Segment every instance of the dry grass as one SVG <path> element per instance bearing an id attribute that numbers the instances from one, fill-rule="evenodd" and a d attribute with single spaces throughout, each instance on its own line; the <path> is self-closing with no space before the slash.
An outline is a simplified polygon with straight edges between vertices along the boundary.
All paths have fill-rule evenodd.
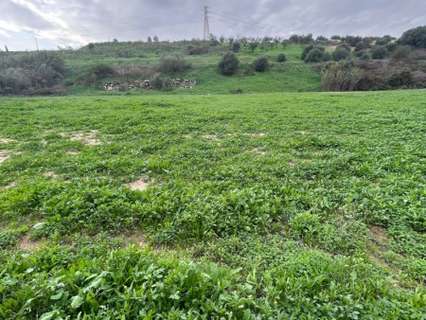
<path id="1" fill-rule="evenodd" d="M 26 251 L 32 252 L 36 251 L 42 247 L 43 246 L 43 242 L 41 241 L 35 241 L 31 240 L 30 236 L 26 235 L 20 240 L 20 241 L 18 245 L 21 250 Z"/>

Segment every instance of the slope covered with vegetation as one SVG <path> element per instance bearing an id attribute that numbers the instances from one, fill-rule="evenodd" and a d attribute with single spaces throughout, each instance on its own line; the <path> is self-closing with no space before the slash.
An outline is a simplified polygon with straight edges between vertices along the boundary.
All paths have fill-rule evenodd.
<path id="1" fill-rule="evenodd" d="M 110 96 L 38 98 L 1 98 L 0 130 L 0 319 L 58 319 L 67 317 L 85 319 L 377 319 L 422 319 L 426 311 L 425 216 L 425 91 L 418 90 L 351 94 L 307 93 L 195 96 Z"/>

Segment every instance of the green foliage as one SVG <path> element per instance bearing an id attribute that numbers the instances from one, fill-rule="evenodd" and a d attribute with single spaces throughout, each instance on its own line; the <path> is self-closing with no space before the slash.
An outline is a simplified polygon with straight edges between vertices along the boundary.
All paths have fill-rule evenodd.
<path id="1" fill-rule="evenodd" d="M 45 52 L 40 52 L 36 53 L 28 53 L 16 55 L 8 54 L 0 54 L 0 94 L 31 94 L 39 92 L 43 89 L 50 88 L 61 83 L 65 74 L 65 68 L 64 61 L 56 54 Z"/>
<path id="2" fill-rule="evenodd" d="M 412 87 L 414 83 L 412 74 L 409 70 L 405 70 L 400 72 L 392 74 L 388 80 L 387 82 L 390 87 L 393 88 L 403 88 L 403 87 L 407 88 Z"/>
<path id="3" fill-rule="evenodd" d="M 324 61 L 324 50 L 325 49 L 316 47 L 311 49 L 304 60 L 307 63 L 318 63 Z"/>
<path id="4" fill-rule="evenodd" d="M 358 83 L 361 78 L 361 73 L 359 69 L 354 66 L 351 62 L 342 61 L 338 62 L 330 63 L 323 68 L 321 79 L 321 86 L 323 90 L 328 91 L 351 91 L 356 89 Z"/>
<path id="5" fill-rule="evenodd" d="M 395 60 L 399 61 L 408 59 L 412 51 L 410 47 L 408 46 L 399 46 L 395 48 L 392 53 L 392 59 Z"/>
<path id="6" fill-rule="evenodd" d="M 405 32 L 404 33 L 399 40 L 399 43 L 417 48 L 426 48 L 426 26 L 419 26 L 421 27 L 414 28 L 409 30 Z"/>
<path id="7" fill-rule="evenodd" d="M 108 78 L 110 78 L 116 75 L 116 72 L 114 68 L 108 65 L 104 64 L 98 64 L 91 67 L 80 74 L 78 76 L 76 80 L 77 83 L 87 85 L 93 85 L 97 83 L 99 81 Z"/>
<path id="8" fill-rule="evenodd" d="M 240 62 L 239 61 L 235 54 L 231 53 L 226 53 L 223 57 L 221 61 L 219 62 L 218 67 L 221 74 L 224 75 L 229 76 L 234 74 L 238 71 Z"/>
<path id="9" fill-rule="evenodd" d="M 269 61 L 267 57 L 260 57 L 256 59 L 253 64 L 254 70 L 257 72 L 263 72 L 267 71 L 270 67 Z"/>
<path id="10" fill-rule="evenodd" d="M 371 55 L 373 59 L 384 59 L 388 56 L 388 52 L 385 46 L 377 46 L 372 49 L 372 53 Z"/>
<path id="11" fill-rule="evenodd" d="M 236 41 L 232 42 L 231 47 L 231 51 L 235 53 L 241 52 L 240 51 L 241 49 L 241 45 L 239 41 Z"/>
<path id="12" fill-rule="evenodd" d="M 425 223 L 423 193 L 425 187 L 423 154 L 425 118 L 424 92 L 420 90 L 366 93 L 288 93 L 284 94 L 107 96 L 43 98 L 1 98 L 2 116 L 0 120 L 0 151 L 9 156 L 0 165 L 0 319 L 68 318 L 109 319 L 132 318 L 247 319 L 422 319 L 425 307 L 424 273 Z M 127 183 L 142 179 L 149 184 L 144 191 L 131 191 Z M 85 133 L 94 134 L 101 144 L 92 145 L 77 139 Z M 43 245 L 26 248 L 21 243 L 32 237 L 42 241 Z M 300 49 L 288 56 L 292 63 L 300 56 Z M 145 246 L 145 250 L 129 248 L 129 243 Z M 238 88 L 242 77 L 234 77 L 233 88 Z M 289 68 L 290 63 L 272 67 L 282 70 Z"/>
<path id="13" fill-rule="evenodd" d="M 282 63 L 287 61 L 287 57 L 284 53 L 280 53 L 277 57 L 277 62 Z"/>
<path id="14" fill-rule="evenodd" d="M 379 272 L 361 260 L 341 258 L 334 259 L 318 251 L 305 251 L 301 253 L 288 253 L 280 265 L 258 275 L 254 273 L 242 278 L 235 272 L 209 264 L 194 264 L 182 259 L 156 257 L 153 253 L 132 248 L 109 251 L 105 247 L 94 250 L 70 250 L 65 247 L 53 247 L 30 256 L 14 255 L 4 262 L 0 276 L 2 295 L 0 302 L 0 316 L 6 319 L 17 318 L 30 318 L 51 319 L 56 317 L 87 318 L 94 319 L 145 318 L 159 317 L 167 319 L 205 319 L 234 318 L 239 319 L 276 318 L 317 318 L 338 319 L 353 318 L 420 319 L 424 306 L 424 291 L 420 290 L 412 295 L 392 287 L 389 282 L 382 280 Z"/>
<path id="15" fill-rule="evenodd" d="M 337 47 L 335 51 L 333 52 L 332 56 L 334 61 L 339 61 L 343 60 L 348 59 L 351 55 L 350 51 L 343 47 Z"/>

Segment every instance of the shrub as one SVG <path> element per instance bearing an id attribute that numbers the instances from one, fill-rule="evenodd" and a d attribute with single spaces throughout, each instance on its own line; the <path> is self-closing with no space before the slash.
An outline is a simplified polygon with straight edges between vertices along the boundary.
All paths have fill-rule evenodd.
<path id="1" fill-rule="evenodd" d="M 364 50 L 362 51 L 360 51 L 356 52 L 356 57 L 357 57 L 361 60 L 366 61 L 364 60 L 369 60 L 371 58 L 368 52 L 369 51 Z"/>
<path id="2" fill-rule="evenodd" d="M 233 43 L 232 41 L 231 49 L 234 53 L 238 53 L 241 49 L 241 45 L 240 42 L 236 41 L 234 41 Z"/>
<path id="3" fill-rule="evenodd" d="M 426 48 L 426 26 L 421 26 L 407 31 L 403 34 L 399 40 L 400 44 L 412 46 L 416 48 Z"/>
<path id="4" fill-rule="evenodd" d="M 301 57 L 302 60 L 305 60 L 310 51 L 315 47 L 312 45 L 308 45 L 310 46 L 306 46 L 303 51 Z"/>
<path id="5" fill-rule="evenodd" d="M 62 82 L 65 72 L 65 68 L 64 61 L 55 54 L 44 52 L 38 53 L 22 54 L 10 55 L 3 55 L 0 64 L 0 94 L 30 94 L 37 90 L 54 86 Z"/>
<path id="6" fill-rule="evenodd" d="M 191 68 L 191 64 L 190 64 L 180 57 L 175 56 L 177 57 L 165 57 L 160 60 L 160 63 L 158 67 L 158 70 L 163 73 L 170 74 L 175 74 L 184 72 Z"/>
<path id="7" fill-rule="evenodd" d="M 413 77 L 410 71 L 407 70 L 395 73 L 388 79 L 387 84 L 392 88 L 396 88 L 409 87 L 413 85 Z"/>
<path id="8" fill-rule="evenodd" d="M 218 66 L 220 73 L 227 76 L 235 74 L 238 71 L 239 67 L 239 61 L 235 54 L 231 52 L 225 54 L 219 63 Z"/>
<path id="9" fill-rule="evenodd" d="M 171 90 L 173 87 L 172 80 L 168 78 L 164 78 L 159 75 L 157 75 L 150 82 L 153 89 L 160 90 L 165 90 L 163 91 Z"/>
<path id="10" fill-rule="evenodd" d="M 361 78 L 361 73 L 359 69 L 354 66 L 352 62 L 345 62 L 336 62 L 330 63 L 326 66 L 322 72 L 321 79 L 321 86 L 323 90 L 328 91 L 351 91 L 355 89 L 358 82 Z"/>
<path id="11" fill-rule="evenodd" d="M 342 47 L 339 47 L 333 52 L 332 57 L 333 55 L 333 60 L 338 61 L 344 60 L 349 58 L 351 54 L 347 49 Z"/>
<path id="12" fill-rule="evenodd" d="M 104 64 L 100 64 L 91 68 L 90 71 L 91 73 L 95 74 L 98 79 L 101 79 L 114 76 L 115 75 L 115 71 L 111 66 Z"/>
<path id="13" fill-rule="evenodd" d="M 332 60 L 332 56 L 329 52 L 325 52 L 324 50 L 323 54 L 322 61 L 327 62 L 327 61 L 331 61 Z"/>
<path id="14" fill-rule="evenodd" d="M 115 76 L 116 74 L 114 68 L 108 65 L 104 64 L 101 64 L 93 66 L 79 75 L 76 80 L 76 83 L 86 85 L 92 85 L 96 83 L 98 81 L 106 78 Z"/>
<path id="15" fill-rule="evenodd" d="M 209 48 L 208 47 L 196 46 L 197 47 L 192 46 L 188 46 L 187 50 L 187 54 L 190 55 L 198 55 L 207 54 L 209 52 Z"/>
<path id="16" fill-rule="evenodd" d="M 388 53 L 386 47 L 382 46 L 376 46 L 372 51 L 372 58 L 377 60 L 380 59 L 385 59 L 387 57 Z"/>
<path id="17" fill-rule="evenodd" d="M 309 52 L 304 60 L 307 63 L 318 63 L 324 61 L 324 51 L 317 47 L 316 47 L 309 51 Z"/>
<path id="18" fill-rule="evenodd" d="M 410 55 L 411 51 L 411 48 L 408 46 L 398 46 L 394 51 L 392 54 L 392 59 L 395 60 L 403 60 L 407 59 Z"/>
<path id="19" fill-rule="evenodd" d="M 249 48 L 251 52 L 254 52 L 259 45 L 259 43 L 257 42 L 250 42 L 249 44 Z"/>
<path id="20" fill-rule="evenodd" d="M 270 66 L 269 63 L 269 62 L 267 57 L 260 57 L 256 59 L 253 65 L 256 72 L 264 72 L 268 70 Z"/>
<path id="21" fill-rule="evenodd" d="M 287 61 L 287 58 L 285 54 L 283 53 L 282 53 L 278 55 L 277 58 L 277 62 L 282 63 Z"/>

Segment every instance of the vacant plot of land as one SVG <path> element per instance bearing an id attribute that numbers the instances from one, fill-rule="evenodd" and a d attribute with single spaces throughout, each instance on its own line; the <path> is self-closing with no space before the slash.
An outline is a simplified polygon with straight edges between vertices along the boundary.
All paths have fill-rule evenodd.
<path id="1" fill-rule="evenodd" d="M 0 100 L 0 135 L 14 142 L 0 145 L 0 172 L 0 318 L 53 319 L 89 315 L 87 319 L 152 319 L 156 315 L 166 319 L 287 319 L 421 319 L 425 313 L 426 231 L 426 91 L 341 94 L 269 94 L 230 96 L 188 96 L 41 98 Z"/>

